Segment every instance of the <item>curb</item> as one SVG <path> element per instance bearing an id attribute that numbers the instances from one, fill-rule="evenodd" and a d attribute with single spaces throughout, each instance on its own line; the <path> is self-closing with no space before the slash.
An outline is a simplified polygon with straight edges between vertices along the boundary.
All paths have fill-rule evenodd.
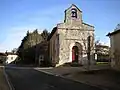
<path id="1" fill-rule="evenodd" d="M 58 74 L 54 74 L 50 72 L 44 71 L 43 70 L 38 70 L 38 71 L 40 71 L 46 74 L 53 75 L 53 76 L 59 77 L 64 79 L 66 79 L 71 81 L 77 82 L 77 83 L 82 83 L 82 82 L 80 82 L 79 80 L 74 80 L 75 79 L 67 78 L 67 77 Z M 96 85 L 90 85 L 91 84 L 85 83 L 86 85 L 89 85 L 101 89 L 101 90 L 109 90 L 107 88 L 102 88 Z M 36 69 L 37 70 L 37 69 Z"/>
<path id="2" fill-rule="evenodd" d="M 11 67 L 7 66 L 7 67 L 15 69 L 53 69 L 53 67 L 15 67 L 17 66 Z"/>
<path id="3" fill-rule="evenodd" d="M 0 66 L 1 67 L 3 68 L 5 66 Z"/>
<path id="4" fill-rule="evenodd" d="M 15 90 L 15 87 L 14 89 L 13 85 L 8 78 L 8 76 L 5 71 L 5 67 L 3 67 L 3 71 L 7 82 L 10 90 Z"/>

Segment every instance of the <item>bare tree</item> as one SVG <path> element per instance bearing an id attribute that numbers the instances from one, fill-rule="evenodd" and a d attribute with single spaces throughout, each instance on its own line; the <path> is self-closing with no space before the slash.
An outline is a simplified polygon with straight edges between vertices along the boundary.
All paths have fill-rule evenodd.
<path id="1" fill-rule="evenodd" d="M 17 53 L 17 50 L 19 49 L 15 48 L 10 52 L 15 53 Z"/>
<path id="2" fill-rule="evenodd" d="M 89 32 L 86 38 L 85 35 L 86 37 L 85 33 L 86 32 L 82 33 L 82 38 L 81 39 L 84 46 L 84 51 L 87 55 L 88 66 L 87 64 L 88 68 L 87 66 L 88 71 L 90 68 L 90 63 L 91 65 L 90 61 L 91 51 L 95 50 L 94 49 L 94 35 L 90 35 Z"/>
<path id="3" fill-rule="evenodd" d="M 89 32 L 86 38 L 85 35 L 86 37 L 85 33 L 82 33 L 82 38 L 81 39 L 84 46 L 84 50 L 87 54 L 88 50 L 88 44 L 90 48 L 90 51 L 94 50 L 94 35 L 90 35 Z"/>

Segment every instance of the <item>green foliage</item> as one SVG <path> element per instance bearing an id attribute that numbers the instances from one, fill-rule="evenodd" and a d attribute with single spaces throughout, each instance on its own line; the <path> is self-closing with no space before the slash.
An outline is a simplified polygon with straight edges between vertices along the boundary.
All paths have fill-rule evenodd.
<path id="1" fill-rule="evenodd" d="M 45 41 L 46 41 L 50 33 L 45 29 L 44 31 L 43 29 L 43 33 L 42 31 L 41 35 Z"/>
<path id="2" fill-rule="evenodd" d="M 20 57 L 22 62 L 25 63 L 35 63 L 35 57 L 36 49 L 36 45 L 42 42 L 42 41 L 46 41 L 48 37 L 49 34 L 47 30 L 46 29 L 44 30 L 43 31 L 41 34 L 39 34 L 37 29 L 35 30 L 31 33 L 28 31 L 27 31 L 26 35 L 23 39 L 20 46 L 19 47 L 17 51 L 18 56 Z"/>
<path id="3" fill-rule="evenodd" d="M 97 65 L 100 65 L 109 64 L 109 62 L 96 62 Z"/>

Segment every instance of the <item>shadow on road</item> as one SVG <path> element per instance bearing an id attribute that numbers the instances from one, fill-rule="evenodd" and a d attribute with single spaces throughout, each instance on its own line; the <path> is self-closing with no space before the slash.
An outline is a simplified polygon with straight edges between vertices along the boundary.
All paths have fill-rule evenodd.
<path id="1" fill-rule="evenodd" d="M 9 78 L 13 85 L 15 89 L 16 90 L 81 90 L 79 89 L 84 90 L 102 90 L 96 87 L 91 86 L 84 84 L 73 81 L 67 79 L 61 78 L 57 76 L 55 76 L 49 75 L 39 71 L 32 69 L 22 69 L 6 67 L 6 73 L 7 73 Z"/>

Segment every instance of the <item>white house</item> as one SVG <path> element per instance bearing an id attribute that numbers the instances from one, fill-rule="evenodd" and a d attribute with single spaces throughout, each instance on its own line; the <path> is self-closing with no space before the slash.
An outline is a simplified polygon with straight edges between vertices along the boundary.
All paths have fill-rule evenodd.
<path id="1" fill-rule="evenodd" d="M 6 52 L 7 56 L 5 63 L 8 64 L 13 63 L 11 62 L 15 61 L 18 56 L 14 53 L 10 52 Z"/>

